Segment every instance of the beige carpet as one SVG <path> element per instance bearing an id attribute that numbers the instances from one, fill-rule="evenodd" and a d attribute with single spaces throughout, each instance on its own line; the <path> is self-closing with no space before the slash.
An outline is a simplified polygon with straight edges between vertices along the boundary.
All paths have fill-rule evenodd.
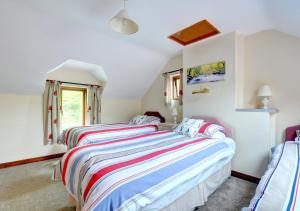
<path id="1" fill-rule="evenodd" d="M 74 211 L 74 208 L 67 207 L 66 200 L 66 191 L 60 182 L 52 182 L 50 178 L 53 162 L 54 161 L 46 161 L 10 168 L 0 169 L 0 210 L 7 211 Z M 206 205 L 199 208 L 198 210 L 205 211 L 211 210 L 212 211 L 231 211 L 240 210 L 240 208 L 248 204 L 255 190 L 256 185 L 233 177 L 231 177 L 228 181 L 221 186 L 215 193 L 211 195 Z"/>

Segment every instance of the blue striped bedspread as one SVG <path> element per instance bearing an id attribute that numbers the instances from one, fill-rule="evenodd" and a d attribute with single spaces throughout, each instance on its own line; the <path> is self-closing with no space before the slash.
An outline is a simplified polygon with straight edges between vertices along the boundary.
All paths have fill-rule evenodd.
<path id="1" fill-rule="evenodd" d="M 68 149 L 71 149 L 77 146 L 80 146 L 88 144 L 99 143 L 105 141 L 123 137 L 149 133 L 157 131 L 157 125 L 149 124 L 138 125 L 134 125 L 126 123 L 117 123 L 113 124 L 100 124 L 88 126 L 82 126 L 70 128 L 63 131 L 59 138 L 58 143 L 67 145 Z"/>
<path id="2" fill-rule="evenodd" d="M 299 188 L 300 174 L 300 164 L 300 155 L 299 142 L 289 141 L 282 144 L 278 145 L 273 152 L 272 159 L 269 165 L 267 170 L 261 180 L 256 190 L 255 195 L 251 201 L 249 207 L 243 209 L 243 211 L 249 211 L 247 210 L 256 211 L 287 211 L 300 210 Z"/>
<path id="3" fill-rule="evenodd" d="M 232 139 L 210 139 L 202 137 L 191 138 L 168 131 L 160 131 L 138 136 L 123 138 L 100 143 L 76 147 L 65 154 L 60 163 L 60 169 L 62 181 L 69 193 L 81 204 L 82 210 L 96 210 L 100 211 L 127 210 L 142 210 L 152 203 L 159 199 L 172 190 L 202 173 L 212 165 L 224 159 L 231 159 L 235 150 L 235 145 Z"/>

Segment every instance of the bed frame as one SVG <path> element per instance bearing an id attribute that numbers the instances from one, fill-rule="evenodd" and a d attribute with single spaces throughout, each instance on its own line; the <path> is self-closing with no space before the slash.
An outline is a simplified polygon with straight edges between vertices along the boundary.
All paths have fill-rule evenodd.
<path id="1" fill-rule="evenodd" d="M 165 123 L 165 119 L 159 112 L 151 111 L 147 111 L 147 113 L 146 111 L 144 115 L 150 116 L 154 116 L 159 118 L 161 122 L 161 123 Z"/>
<path id="2" fill-rule="evenodd" d="M 296 130 L 300 130 L 300 125 L 295 125 L 297 126 L 293 126 L 286 128 L 285 133 L 285 140 L 288 141 L 294 141 L 297 136 L 296 134 Z"/>

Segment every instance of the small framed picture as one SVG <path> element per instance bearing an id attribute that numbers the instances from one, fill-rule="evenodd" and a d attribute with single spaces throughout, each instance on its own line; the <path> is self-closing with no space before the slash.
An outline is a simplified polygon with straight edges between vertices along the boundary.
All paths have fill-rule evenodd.
<path id="1" fill-rule="evenodd" d="M 222 60 L 213 63 L 195 66 L 187 69 L 187 84 L 190 85 L 194 84 L 212 82 L 221 81 L 225 80 L 225 62 L 226 61 Z"/>

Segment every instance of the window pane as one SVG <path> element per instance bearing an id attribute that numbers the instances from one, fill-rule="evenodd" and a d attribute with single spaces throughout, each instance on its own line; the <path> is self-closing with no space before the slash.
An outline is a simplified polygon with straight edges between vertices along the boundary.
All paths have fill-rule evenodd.
<path id="1" fill-rule="evenodd" d="M 180 89 L 180 79 L 178 79 L 176 80 L 177 86 L 177 97 L 179 97 Z"/>
<path id="2" fill-rule="evenodd" d="M 177 78 L 174 78 L 173 85 L 174 83 L 173 95 L 175 100 L 176 99 L 178 98 L 178 89 L 177 82 Z"/>
<path id="3" fill-rule="evenodd" d="M 65 129 L 71 127 L 83 125 L 83 102 L 84 92 L 80 91 L 62 90 L 62 101 L 63 111 L 62 124 L 62 128 Z"/>
<path id="4" fill-rule="evenodd" d="M 174 100 L 178 100 L 179 96 L 180 88 L 180 76 L 178 75 L 176 75 L 172 77 L 172 89 L 171 87 L 172 99 Z"/>

